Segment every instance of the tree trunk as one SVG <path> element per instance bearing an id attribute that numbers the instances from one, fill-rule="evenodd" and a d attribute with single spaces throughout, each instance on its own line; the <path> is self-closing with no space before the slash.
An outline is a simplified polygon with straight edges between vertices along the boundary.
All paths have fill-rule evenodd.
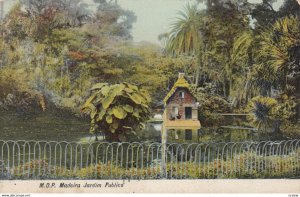
<path id="1" fill-rule="evenodd" d="M 201 64 L 205 63 L 204 62 L 204 57 L 203 53 L 199 50 L 198 55 L 198 59 L 197 57 L 198 61 L 198 64 L 196 69 L 195 84 L 196 88 L 197 88 L 199 84 L 199 80 L 200 70 Z"/>
<path id="2" fill-rule="evenodd" d="M 199 81 L 200 67 L 200 65 L 198 65 L 196 70 L 196 74 L 194 75 L 196 75 L 195 80 L 195 86 L 198 87 Z"/>
<path id="3" fill-rule="evenodd" d="M 223 93 L 225 98 L 227 98 L 226 84 L 226 80 L 224 78 L 223 85 Z"/>
<path id="4" fill-rule="evenodd" d="M 280 128 L 281 124 L 280 120 L 275 120 L 273 124 L 273 132 L 275 136 L 275 138 L 280 139 L 282 139 L 283 136 L 281 135 L 283 135 L 281 129 Z"/>

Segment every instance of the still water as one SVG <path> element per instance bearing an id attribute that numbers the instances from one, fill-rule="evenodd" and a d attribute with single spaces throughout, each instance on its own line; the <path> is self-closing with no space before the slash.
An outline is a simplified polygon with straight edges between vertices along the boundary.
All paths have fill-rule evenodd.
<path id="1" fill-rule="evenodd" d="M 252 129 L 246 128 L 237 127 L 227 128 L 220 128 L 217 127 L 213 128 L 202 128 L 198 130 L 167 130 L 167 142 L 172 143 L 191 143 L 210 142 L 212 141 L 217 142 L 244 141 L 248 140 L 250 141 L 254 141 L 259 139 L 258 133 Z M 149 139 L 156 139 L 156 141 L 161 141 L 161 130 L 162 124 L 156 123 L 150 123 L 147 127 L 146 132 L 148 132 Z"/>
<path id="2" fill-rule="evenodd" d="M 12 111 L 8 111 L 0 110 L 0 140 L 36 140 L 59 141 L 70 141 L 91 142 L 95 140 L 95 137 L 89 134 L 89 121 L 82 118 L 57 112 L 48 112 L 31 115 L 18 114 Z M 250 130 L 234 129 L 222 129 L 222 130 L 215 128 L 203 128 L 197 131 L 173 130 L 167 132 L 167 141 L 170 143 L 183 143 L 217 141 L 222 141 L 226 142 L 231 141 L 237 141 L 254 140 L 258 138 L 256 132 Z M 146 141 L 161 142 L 161 135 L 162 123 L 148 123 L 143 131 L 137 131 L 137 138 L 131 139 L 135 141 Z M 101 135 L 97 140 L 102 140 Z"/>

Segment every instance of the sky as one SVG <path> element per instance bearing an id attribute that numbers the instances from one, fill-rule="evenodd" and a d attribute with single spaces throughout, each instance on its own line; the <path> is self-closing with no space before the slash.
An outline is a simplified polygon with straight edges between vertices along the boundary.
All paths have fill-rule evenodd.
<path id="1" fill-rule="evenodd" d="M 138 42 L 141 41 L 146 41 L 151 42 L 158 43 L 158 35 L 164 33 L 168 31 L 171 23 L 173 22 L 175 17 L 177 17 L 177 12 L 183 8 L 188 2 L 192 3 L 195 1 L 187 0 L 118 0 L 119 3 L 123 8 L 131 10 L 135 13 L 137 17 L 137 21 L 133 26 L 132 32 L 134 40 Z"/>
<path id="2" fill-rule="evenodd" d="M 139 42 L 144 41 L 159 44 L 158 36 L 163 33 L 167 32 L 171 23 L 172 23 L 177 16 L 178 11 L 182 9 L 188 2 L 192 3 L 196 0 L 118 0 L 118 2 L 122 8 L 133 11 L 137 17 L 137 21 L 133 25 L 132 33 L 134 42 Z M 4 9 L 7 11 L 16 0 L 5 0 L 5 5 Z M 277 10 L 283 2 L 285 0 L 279 0 L 274 4 L 274 8 Z M 249 0 L 249 2 L 254 3 L 261 2 L 261 0 Z M 85 0 L 90 6 L 93 1 L 94 0 Z M 202 6 L 204 9 L 204 5 L 200 5 L 200 9 Z"/>
<path id="3" fill-rule="evenodd" d="M 137 18 L 137 22 L 133 25 L 132 34 L 135 42 L 146 41 L 151 42 L 159 44 L 158 35 L 167 32 L 171 24 L 177 16 L 178 11 L 182 9 L 188 2 L 192 3 L 196 1 L 188 0 L 118 0 L 118 2 L 123 8 L 131 10 L 136 14 Z M 279 0 L 273 5 L 275 10 L 279 8 L 283 2 L 283 0 Z M 247 0 L 251 3 L 261 2 L 261 0 Z M 203 4 L 198 7 L 203 8 L 205 7 Z"/>
<path id="4" fill-rule="evenodd" d="M 155 43 L 160 45 L 158 38 L 159 35 L 168 31 L 171 24 L 178 15 L 176 14 L 188 3 L 193 3 L 197 1 L 193 0 L 118 0 L 118 2 L 122 8 L 130 10 L 134 12 L 137 17 L 137 21 L 133 25 L 132 34 L 135 42 L 139 42 L 143 41 Z M 273 5 L 275 10 L 279 9 L 284 0 L 277 0 L 277 2 Z M 251 3 L 255 3 L 260 2 L 263 0 L 247 0 Z M 202 4 L 198 6 L 201 8 L 205 8 L 206 7 Z"/>

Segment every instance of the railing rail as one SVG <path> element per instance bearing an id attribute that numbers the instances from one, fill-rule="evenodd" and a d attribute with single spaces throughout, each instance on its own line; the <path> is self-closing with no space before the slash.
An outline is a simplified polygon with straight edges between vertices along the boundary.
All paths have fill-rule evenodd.
<path id="1" fill-rule="evenodd" d="M 235 178 L 293 178 L 300 177 L 300 140 L 274 141 L 252 142 L 248 141 L 244 142 L 194 143 L 174 143 L 166 144 L 165 149 L 161 143 L 138 142 L 128 143 L 119 143 L 97 142 L 89 143 L 45 141 L 6 141 L 0 140 L 0 179 L 163 179 L 190 179 Z M 162 156 L 165 155 L 165 164 L 162 163 Z M 162 155 L 162 150 L 167 151 Z"/>

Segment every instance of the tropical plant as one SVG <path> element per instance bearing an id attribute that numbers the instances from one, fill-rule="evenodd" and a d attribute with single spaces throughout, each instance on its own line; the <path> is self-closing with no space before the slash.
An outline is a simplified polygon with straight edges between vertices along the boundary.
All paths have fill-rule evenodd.
<path id="1" fill-rule="evenodd" d="M 295 109 L 296 105 L 295 101 L 284 94 L 280 97 L 282 98 L 278 100 L 268 97 L 260 97 L 262 96 L 255 97 L 248 102 L 247 110 L 250 114 L 249 119 L 250 123 L 251 123 L 264 133 L 268 132 L 272 132 L 281 135 L 282 133 L 281 126 L 288 126 L 292 121 L 292 119 L 295 114 Z"/>
<path id="2" fill-rule="evenodd" d="M 178 12 L 179 17 L 176 18 L 176 21 L 171 24 L 171 27 L 169 32 L 161 35 L 160 37 L 161 41 L 164 37 L 165 41 L 165 51 L 170 54 L 177 56 L 183 55 L 195 57 L 198 59 L 198 64 L 196 68 L 194 84 L 198 85 L 199 80 L 200 64 L 199 66 L 200 60 L 198 57 L 200 56 L 201 38 L 199 30 L 201 20 L 199 20 L 200 12 L 197 4 L 187 4 L 184 8 L 184 10 Z"/>
<path id="3" fill-rule="evenodd" d="M 255 97 L 250 100 L 247 106 L 247 111 L 250 113 L 249 120 L 253 125 L 259 129 L 263 129 L 267 130 L 273 123 L 274 118 L 273 117 L 273 112 L 278 103 L 274 98 L 257 96 L 259 97 Z"/>
<path id="4" fill-rule="evenodd" d="M 258 81 L 254 81 L 253 82 L 251 73 L 254 61 L 254 56 L 253 54 L 257 47 L 257 41 L 256 36 L 252 30 L 249 30 L 244 32 L 235 40 L 233 45 L 232 52 L 230 60 L 230 64 L 236 67 L 240 67 L 237 77 L 235 77 L 236 81 L 233 88 L 234 90 L 235 96 L 241 105 L 244 100 L 246 104 L 247 103 L 249 98 L 252 93 L 256 93 L 255 92 L 256 89 L 254 89 L 252 84 Z"/>
<path id="5" fill-rule="evenodd" d="M 228 1 L 225 3 L 218 3 L 218 1 L 214 1 L 211 5 L 210 2 L 206 2 L 208 7 L 205 11 L 199 9 L 197 4 L 193 5 L 189 5 L 185 7 L 184 11 L 180 12 L 180 16 L 172 25 L 170 31 L 166 35 L 170 36 L 166 40 L 166 51 L 172 54 L 194 56 L 197 60 L 197 66 L 194 75 L 194 81 L 195 86 L 201 86 L 205 83 L 213 81 L 218 87 L 220 95 L 222 93 L 227 99 L 233 93 L 233 89 L 239 89 L 240 85 L 240 78 L 242 78 L 244 73 L 244 68 L 238 64 L 232 65 L 230 61 L 231 51 L 233 44 L 235 38 L 248 27 L 249 21 L 247 17 L 238 11 L 238 5 Z"/>
<path id="6" fill-rule="evenodd" d="M 258 63 L 256 54 L 259 49 L 260 40 L 261 38 L 261 34 L 256 34 L 254 30 L 249 30 L 242 33 L 235 41 L 232 50 L 231 60 L 231 64 L 236 65 L 244 65 L 245 70 L 244 71 L 245 78 L 243 78 L 239 86 L 245 87 L 238 89 L 239 94 L 238 99 L 240 100 L 245 99 L 246 103 L 251 95 L 257 95 L 257 92 L 260 92 L 260 95 L 267 96 L 270 91 L 272 84 L 276 77 L 276 73 L 272 72 L 269 72 L 269 68 Z"/>
<path id="7" fill-rule="evenodd" d="M 294 77 L 296 73 L 300 73 L 299 65 L 300 63 L 300 56 L 299 52 L 300 46 L 300 23 L 297 17 L 292 16 L 280 19 L 268 30 L 262 33 L 260 37 L 260 46 L 256 53 L 257 59 L 257 63 L 258 67 L 256 68 L 259 73 L 259 71 L 264 72 L 255 77 L 258 78 L 264 76 L 266 82 L 273 86 L 278 88 L 285 92 L 293 92 L 294 90 L 289 83 L 289 78 Z"/>
<path id="8" fill-rule="evenodd" d="M 261 96 L 271 96 L 271 89 L 274 88 L 282 91 L 291 95 L 293 95 L 295 84 L 291 82 L 295 80 L 295 76 L 300 72 L 299 67 L 300 60 L 299 49 L 299 45 L 300 33 L 299 29 L 300 25 L 298 18 L 294 16 L 288 16 L 290 17 L 285 17 L 278 20 L 272 25 L 270 25 L 259 31 L 255 30 L 250 30 L 242 33 L 235 41 L 233 47 L 233 52 L 231 59 L 232 64 L 242 64 L 246 66 L 247 76 L 244 84 L 245 90 L 242 94 L 245 94 L 246 101 L 251 94 L 257 95 L 258 91 Z"/>
<path id="9" fill-rule="evenodd" d="M 149 97 L 146 92 L 142 91 L 136 86 L 126 83 L 111 85 L 104 83 L 97 83 L 91 88 L 92 94 L 87 100 L 82 108 L 82 111 L 89 113 L 91 120 L 91 125 L 90 132 L 94 134 L 102 131 L 106 137 L 110 141 L 126 141 L 129 134 L 135 134 L 135 130 L 144 128 L 144 122 L 148 119 L 150 111 L 148 105 L 150 101 Z"/>
<path id="10" fill-rule="evenodd" d="M 168 39 L 168 41 L 166 46 L 166 50 L 177 55 L 183 54 L 192 55 L 198 54 L 200 45 L 199 22 L 199 11 L 197 5 L 198 4 L 187 4 L 184 8 L 184 9 L 185 10 L 177 12 L 179 16 L 175 22 L 171 24 L 171 28 L 168 34 L 167 33 Z"/>

